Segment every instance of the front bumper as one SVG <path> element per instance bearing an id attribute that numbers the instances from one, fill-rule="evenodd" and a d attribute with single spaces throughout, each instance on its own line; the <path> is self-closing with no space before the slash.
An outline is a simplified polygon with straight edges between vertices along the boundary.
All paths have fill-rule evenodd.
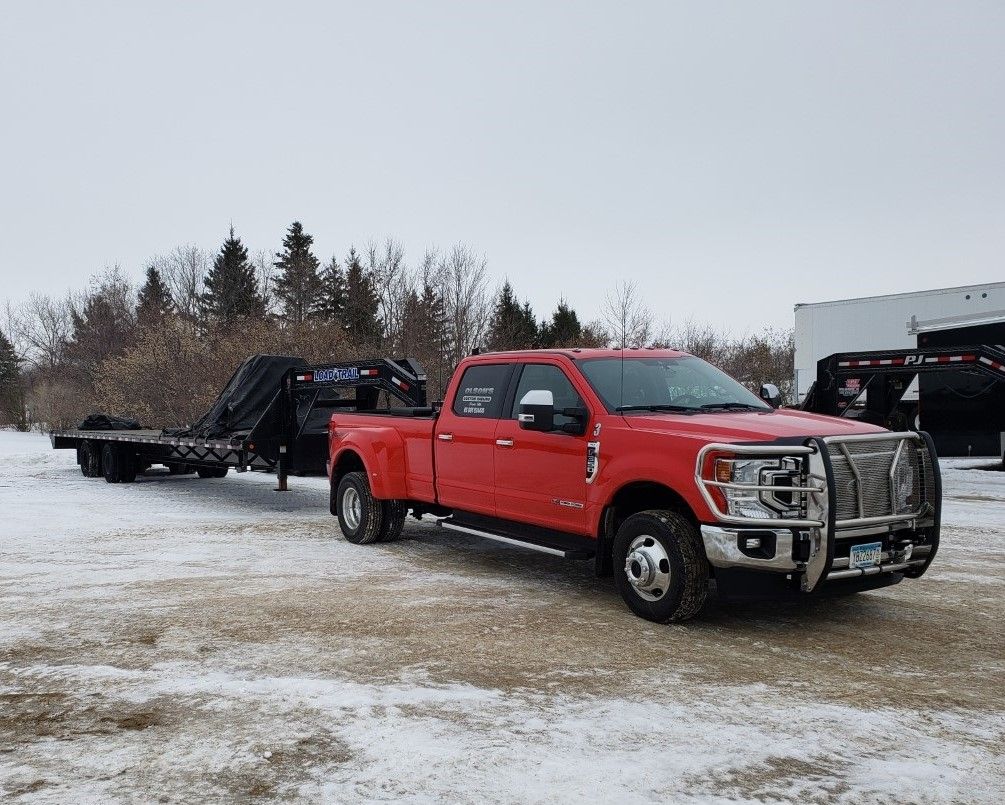
<path id="1" fill-rule="evenodd" d="M 732 575 L 760 574 L 788 579 L 801 592 L 810 592 L 825 583 L 884 576 L 889 584 L 893 575 L 915 577 L 923 574 L 936 554 L 939 542 L 941 503 L 941 481 L 933 443 L 926 433 L 885 433 L 851 437 L 811 438 L 800 444 L 779 445 L 723 444 L 709 445 L 699 453 L 695 479 L 718 521 L 700 526 L 706 554 L 716 576 L 724 580 Z M 805 463 L 801 484 L 784 488 L 801 497 L 802 505 L 798 518 L 769 520 L 728 516 L 712 495 L 713 488 L 737 485 L 713 481 L 702 475 L 707 454 L 724 452 L 744 456 L 798 456 Z M 913 512 L 876 512 L 869 494 L 877 490 L 867 485 L 869 476 L 859 472 L 854 453 L 858 450 L 866 469 L 877 479 L 875 462 L 885 449 L 892 455 L 889 472 L 890 483 L 907 444 L 917 457 L 920 485 L 923 481 L 924 493 Z M 850 567 L 851 546 L 879 541 L 882 546 L 880 563 L 867 567 Z M 775 493 L 780 488 L 764 484 L 752 489 Z M 842 498 L 836 497 L 836 476 L 840 481 Z M 854 486 L 847 485 L 848 476 L 854 477 Z"/>
<path id="2" fill-rule="evenodd" d="M 834 538 L 835 555 L 822 578 L 826 582 L 884 574 L 923 571 L 927 565 L 933 548 L 928 531 L 916 529 L 911 523 L 904 523 L 902 528 L 892 526 L 882 531 L 842 533 L 836 530 Z M 802 574 L 809 558 L 806 549 L 811 543 L 811 534 L 796 530 L 728 528 L 714 525 L 701 525 L 701 532 L 707 557 L 712 567 L 720 569 L 739 569 L 789 575 Z M 884 542 L 880 564 L 863 568 L 850 568 L 849 549 L 853 543 Z"/>

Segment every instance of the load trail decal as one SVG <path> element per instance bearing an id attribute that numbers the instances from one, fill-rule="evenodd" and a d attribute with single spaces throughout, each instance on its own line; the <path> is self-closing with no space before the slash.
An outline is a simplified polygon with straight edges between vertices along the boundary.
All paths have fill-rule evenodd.
<path id="1" fill-rule="evenodd" d="M 354 382 L 362 378 L 379 376 L 379 370 L 375 368 L 363 369 L 355 367 L 339 368 L 318 369 L 311 372 L 306 372 L 295 376 L 296 381 L 305 382 L 325 383 L 332 382 Z"/>
<path id="2" fill-rule="evenodd" d="M 315 371 L 313 379 L 314 383 L 326 382 L 357 381 L 360 376 L 360 370 L 355 367 L 351 368 L 343 368 L 321 369 Z"/>

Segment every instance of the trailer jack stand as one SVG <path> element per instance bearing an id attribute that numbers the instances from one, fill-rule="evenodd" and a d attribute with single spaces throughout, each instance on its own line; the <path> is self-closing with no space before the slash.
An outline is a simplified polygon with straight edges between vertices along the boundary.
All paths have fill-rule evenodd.
<path id="1" fill-rule="evenodd" d="M 279 446 L 279 457 L 277 465 L 277 486 L 274 491 L 280 492 L 284 492 L 288 491 L 288 486 L 287 482 L 288 476 L 288 461 L 287 446 L 284 444 Z"/>

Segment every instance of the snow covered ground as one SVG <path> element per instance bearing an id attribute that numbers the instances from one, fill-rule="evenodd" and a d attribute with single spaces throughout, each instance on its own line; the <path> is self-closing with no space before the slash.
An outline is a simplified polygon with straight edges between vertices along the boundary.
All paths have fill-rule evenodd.
<path id="1" fill-rule="evenodd" d="M 399 543 L 362 548 L 344 542 L 328 512 L 324 480 L 291 478 L 292 492 L 274 493 L 270 476 L 246 475 L 211 480 L 151 474 L 127 486 L 82 478 L 69 451 L 52 451 L 44 437 L 0 432 L 0 794 L 24 802 L 205 801 L 614 802 L 622 801 L 997 802 L 1005 800 L 1005 473 L 967 469 L 981 461 L 945 462 L 946 500 L 942 549 L 933 569 L 921 580 L 842 600 L 738 607 L 712 603 L 695 622 L 666 628 L 632 617 L 607 580 L 594 579 L 589 566 L 445 534 L 412 520 Z"/>

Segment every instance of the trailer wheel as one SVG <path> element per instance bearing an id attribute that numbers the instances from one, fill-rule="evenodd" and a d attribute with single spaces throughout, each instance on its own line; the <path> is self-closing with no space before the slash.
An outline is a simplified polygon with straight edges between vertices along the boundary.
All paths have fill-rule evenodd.
<path id="1" fill-rule="evenodd" d="M 118 451 L 110 444 L 106 443 L 102 449 L 101 455 L 102 473 L 107 483 L 120 483 L 121 479 L 120 474 L 120 464 Z"/>
<path id="2" fill-rule="evenodd" d="M 396 500 L 379 501 L 383 509 L 381 531 L 378 541 L 383 542 L 391 542 L 396 540 L 400 537 L 408 511 L 405 501 Z"/>
<path id="3" fill-rule="evenodd" d="M 686 620 L 697 614 L 706 600 L 708 588 L 708 563 L 704 553 L 699 532 L 687 518 L 677 512 L 665 510 L 649 510 L 627 517 L 618 530 L 613 545 L 614 573 L 617 587 L 629 608 L 642 618 L 661 623 Z"/>
<path id="4" fill-rule="evenodd" d="M 137 457 L 129 451 L 107 442 L 102 448 L 101 457 L 102 474 L 108 483 L 129 483 L 134 482 L 137 474 L 138 466 Z"/>
<path id="5" fill-rule="evenodd" d="M 102 459 L 100 447 L 94 443 L 88 440 L 83 442 L 79 449 L 78 458 L 82 475 L 89 478 L 97 478 L 102 476 Z"/>
<path id="6" fill-rule="evenodd" d="M 384 506 L 373 498 L 365 472 L 356 471 L 345 474 L 340 480 L 336 493 L 336 509 L 340 527 L 347 541 L 356 544 L 371 544 L 381 538 L 384 522 Z"/>

